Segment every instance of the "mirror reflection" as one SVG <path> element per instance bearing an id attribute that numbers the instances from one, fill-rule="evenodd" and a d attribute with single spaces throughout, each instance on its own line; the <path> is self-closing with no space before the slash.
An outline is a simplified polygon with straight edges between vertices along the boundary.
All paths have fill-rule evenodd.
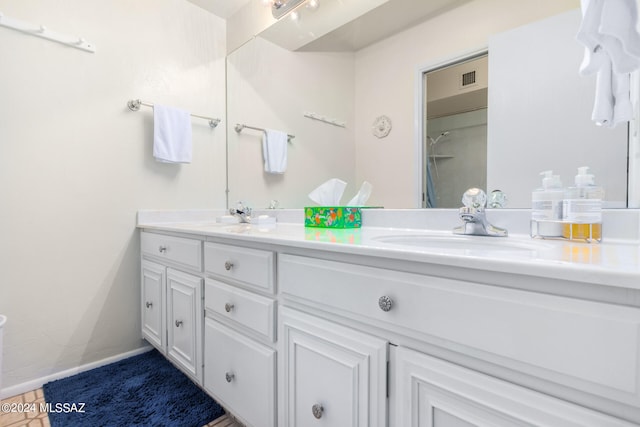
<path id="1" fill-rule="evenodd" d="M 425 105 L 426 129 L 424 133 L 423 160 L 423 170 L 425 174 L 423 188 L 423 207 L 434 208 L 460 208 L 460 197 L 468 189 L 474 187 L 486 189 L 487 173 L 487 132 L 488 80 L 488 55 L 486 54 L 433 70 L 425 72 L 423 84 Z"/>
<path id="2" fill-rule="evenodd" d="M 460 168 L 477 174 L 470 180 L 490 191 L 498 188 L 508 193 L 511 208 L 529 208 L 531 191 L 539 185 L 539 172 L 550 169 L 562 175 L 565 185 L 571 185 L 576 167 L 590 165 L 599 184 L 605 187 L 610 206 L 626 206 L 626 129 L 598 129 L 589 121 L 592 95 L 585 89 L 580 99 L 587 112 L 578 125 L 557 110 L 558 100 L 572 97 L 563 93 L 564 83 L 556 82 L 551 72 L 531 75 L 519 85 L 529 89 L 527 93 L 515 92 L 520 98 L 492 110 L 491 104 L 494 83 L 506 73 L 489 66 L 488 108 L 478 108 L 452 115 L 429 114 L 425 104 L 424 73 L 459 62 L 489 49 L 489 63 L 493 61 L 490 39 L 505 32 L 579 8 L 579 0 L 520 2 L 475 0 L 442 2 L 423 22 L 402 31 L 353 50 L 354 30 L 342 28 L 291 51 L 263 37 L 256 37 L 227 56 L 229 201 L 244 200 L 254 208 L 265 208 L 276 199 L 282 208 L 298 208 L 311 204 L 306 194 L 332 177 L 348 182 L 342 202 L 349 200 L 365 180 L 374 186 L 368 204 L 390 208 L 427 207 L 428 174 L 432 175 L 437 207 L 458 207 L 461 193 L 454 185 Z M 234 132 L 234 126 L 238 123 L 261 128 L 279 130 L 295 136 L 287 148 L 287 170 L 281 174 L 271 174 L 264 170 L 261 132 Z M 559 148 L 572 141 L 582 143 L 592 134 L 600 134 L 600 151 L 583 144 L 579 150 Z M 471 151 L 456 139 L 476 142 L 486 138 L 486 153 Z M 388 117 L 390 128 L 386 136 L 375 135 L 376 119 Z M 554 95 L 535 100 L 535 84 L 547 85 Z M 468 163 L 450 171 L 447 162 L 458 158 Z M 531 42 L 516 47 L 521 54 L 535 58 L 528 50 Z M 498 84 L 497 95 L 514 91 Z M 325 6 L 324 1 L 314 13 L 319 15 Z M 295 26 L 304 28 L 303 15 Z M 505 108 L 513 114 L 501 119 Z M 579 81 L 577 66 L 572 79 Z M 452 35 L 452 28 L 465 29 Z M 468 124 L 457 125 L 459 120 L 468 120 Z M 602 158 L 602 166 L 593 166 Z M 273 26 L 284 23 L 285 17 Z"/>

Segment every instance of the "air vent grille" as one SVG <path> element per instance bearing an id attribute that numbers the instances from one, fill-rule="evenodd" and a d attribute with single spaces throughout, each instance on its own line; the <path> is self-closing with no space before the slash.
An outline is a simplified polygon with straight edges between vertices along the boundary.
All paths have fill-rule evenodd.
<path id="1" fill-rule="evenodd" d="M 476 70 L 462 74 L 462 87 L 468 86 L 476 83 Z"/>

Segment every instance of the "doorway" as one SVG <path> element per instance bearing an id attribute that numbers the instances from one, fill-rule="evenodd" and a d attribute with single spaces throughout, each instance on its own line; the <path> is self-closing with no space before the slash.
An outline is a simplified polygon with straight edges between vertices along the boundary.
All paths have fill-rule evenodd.
<path id="1" fill-rule="evenodd" d="M 486 189 L 487 175 L 488 52 L 476 55 L 425 71 L 423 75 L 423 104 L 422 173 L 422 207 L 437 208 L 457 208 L 461 206 L 460 199 L 465 190 L 472 187 Z"/>

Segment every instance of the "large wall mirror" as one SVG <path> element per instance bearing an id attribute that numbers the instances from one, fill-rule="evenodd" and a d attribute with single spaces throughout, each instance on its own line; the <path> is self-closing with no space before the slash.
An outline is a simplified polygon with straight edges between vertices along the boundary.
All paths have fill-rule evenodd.
<path id="1" fill-rule="evenodd" d="M 571 38 L 564 43 L 573 46 L 572 54 L 562 53 L 562 43 L 552 43 L 560 57 L 573 57 L 579 62 L 570 77 L 554 69 L 555 59 L 544 51 L 550 44 L 537 43 L 532 30 L 545 30 L 552 20 L 558 33 L 575 34 L 579 20 L 579 1 L 442 0 L 437 2 L 389 0 L 362 18 L 294 48 L 282 46 L 280 25 L 294 26 L 299 33 L 290 33 L 289 37 L 310 36 L 305 29 L 305 14 L 321 14 L 326 3 L 338 0 L 321 0 L 319 9 L 305 10 L 293 24 L 287 16 L 228 55 L 227 64 L 228 175 L 230 204 L 241 199 L 255 208 L 266 208 L 276 200 L 282 208 L 300 208 L 311 203 L 306 194 L 329 178 L 340 178 L 348 183 L 341 202 L 346 203 L 365 180 L 374 185 L 369 204 L 389 208 L 414 208 L 424 206 L 425 137 L 448 131 L 444 127 L 427 129 L 424 99 L 423 74 L 429 70 L 489 50 L 489 66 L 486 161 L 477 168 L 486 167 L 486 189 L 501 189 L 508 194 L 510 208 L 530 208 L 530 191 L 539 185 L 539 172 L 550 169 L 561 175 L 565 185 L 570 185 L 578 166 L 591 166 L 597 182 L 606 188 L 609 207 L 627 207 L 627 128 L 599 129 L 590 120 L 593 79 L 578 76 L 581 49 Z M 287 169 L 284 174 L 270 174 L 263 170 L 262 133 L 250 128 L 282 130 L 292 136 L 288 145 Z M 401 33 L 387 24 L 399 21 L 398 14 L 412 16 Z M 412 6 L 431 2 L 431 9 L 411 12 Z M 379 131 L 380 118 L 388 119 L 389 133 Z M 563 78 L 568 78 L 578 87 L 567 91 Z M 536 71 L 534 66 L 547 62 L 546 72 Z M 474 167 L 475 156 L 468 156 L 467 167 Z M 236 123 L 249 126 L 237 133 Z M 578 102 L 580 109 L 570 107 L 569 101 Z M 545 91 L 535 89 L 541 84 Z"/>

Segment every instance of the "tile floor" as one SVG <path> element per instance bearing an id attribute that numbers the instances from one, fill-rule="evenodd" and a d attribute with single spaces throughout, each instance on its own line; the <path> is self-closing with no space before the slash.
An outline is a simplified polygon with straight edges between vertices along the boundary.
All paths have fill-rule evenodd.
<path id="1" fill-rule="evenodd" d="M 45 403 L 43 391 L 40 387 L 40 389 L 2 400 L 0 403 L 2 407 L 0 411 L 0 426 L 5 427 L 49 427 L 50 423 L 46 412 L 40 412 L 40 403 Z M 230 416 L 222 416 L 203 427 L 243 427 L 238 423 Z M 14 409 L 21 409 L 21 412 L 11 412 L 5 411 L 6 404 L 9 404 L 9 409 L 12 405 Z"/>
<path id="2" fill-rule="evenodd" d="M 37 390 L 28 392 L 21 395 L 15 396 L 1 401 L 0 426 L 5 427 L 21 427 L 25 426 L 34 427 L 49 427 L 50 425 L 47 413 L 39 411 L 40 407 L 40 403 L 45 403 L 43 391 L 41 388 Z M 10 408 L 4 408 L 8 404 Z"/>

